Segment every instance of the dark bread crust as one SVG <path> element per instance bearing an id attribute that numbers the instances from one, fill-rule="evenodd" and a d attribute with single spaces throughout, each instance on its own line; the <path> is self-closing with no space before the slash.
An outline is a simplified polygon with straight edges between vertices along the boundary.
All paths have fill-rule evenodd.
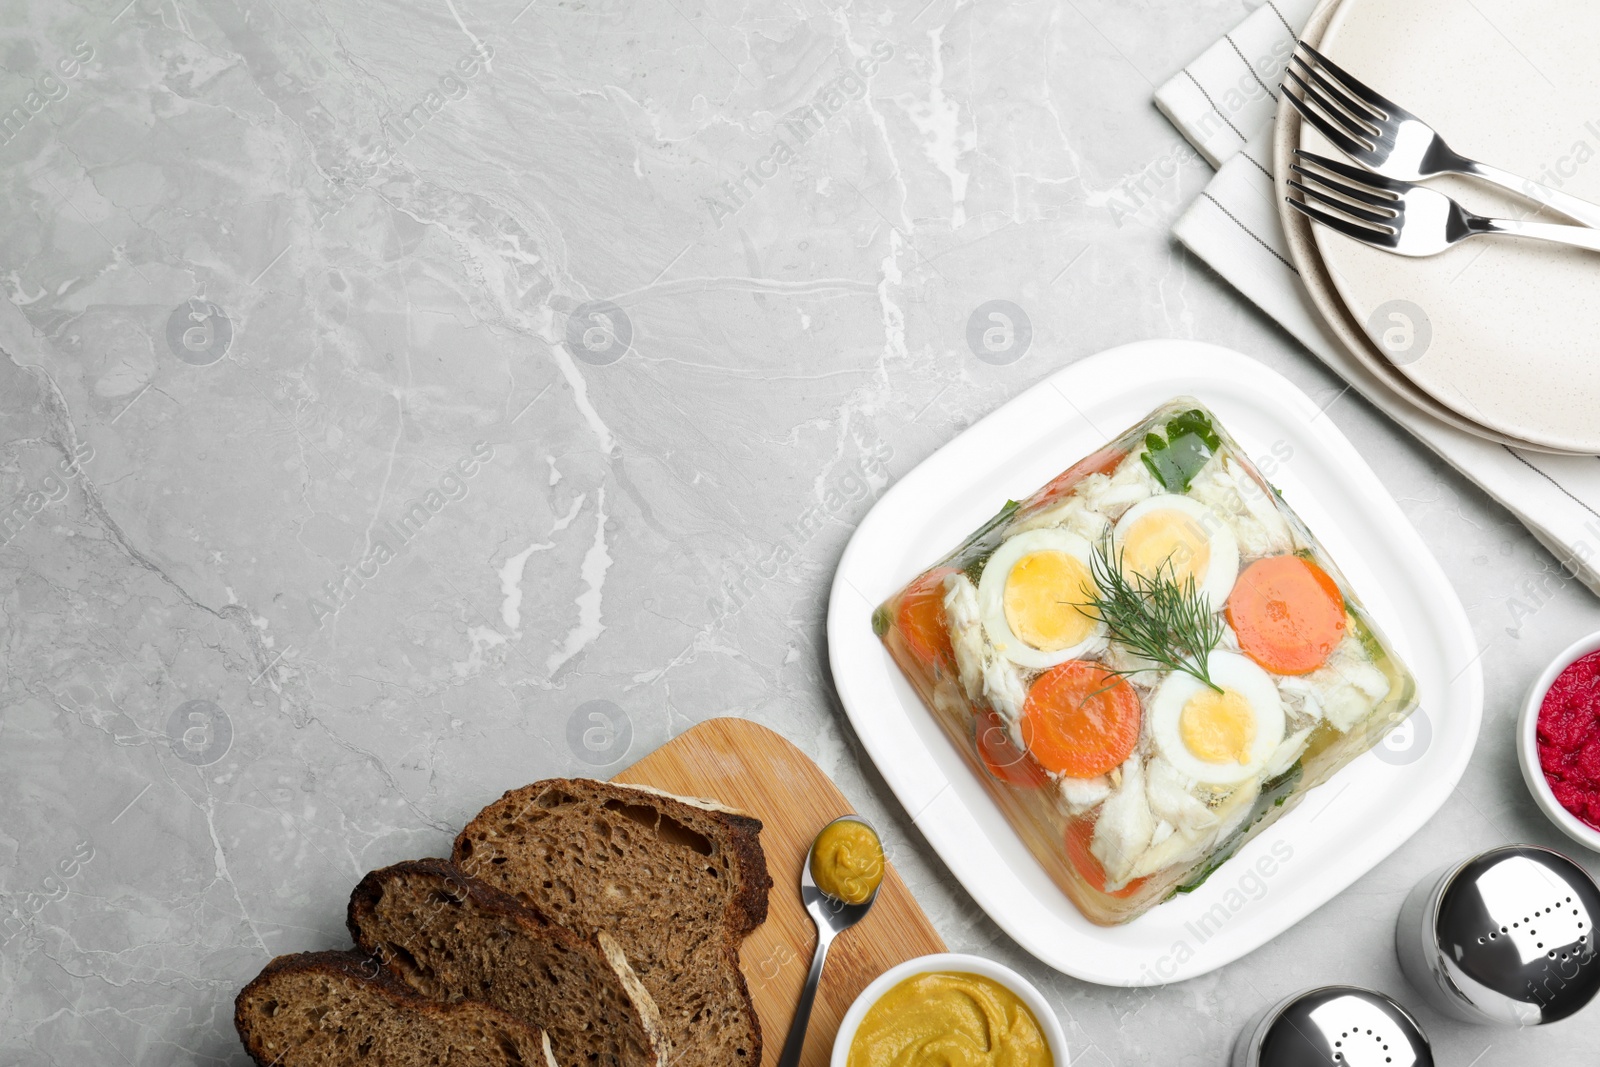
<path id="1" fill-rule="evenodd" d="M 235 1004 L 254 988 L 265 984 L 272 976 L 285 972 L 338 974 L 381 988 L 387 994 L 395 994 L 400 999 L 417 998 L 410 990 L 387 974 L 377 961 L 357 952 L 326 950 L 280 955 L 269 961 L 258 975 L 240 991 Z"/>
<path id="2" fill-rule="evenodd" d="M 516 929 L 529 941 L 553 946 L 557 957 L 578 958 L 593 979 L 607 984 L 611 995 L 616 1016 L 591 1006 L 592 1021 L 607 1031 L 604 1039 L 619 1038 L 626 1032 L 650 1061 L 665 1063 L 666 1044 L 656 1006 L 615 945 L 597 933 L 585 936 L 552 922 L 516 898 L 470 876 L 448 860 L 429 858 L 407 861 L 367 873 L 352 892 L 347 909 L 347 927 L 358 950 L 382 964 L 391 976 L 411 989 L 398 962 L 389 958 L 388 941 L 379 931 L 388 925 L 378 911 L 387 887 L 432 886 L 431 892 L 444 891 L 468 905 L 468 911 L 499 925 L 498 930 Z M 524 1017 L 530 1024 L 547 1027 L 562 1062 L 574 1062 L 596 1053 L 594 1030 L 575 1036 L 562 1028 L 559 1014 L 537 1018 L 504 1001 L 498 1006 Z M 427 951 L 427 921 L 404 932 L 408 937 L 398 943 L 428 965 L 439 960 Z M 470 982 L 485 980 L 482 971 L 460 970 L 467 962 L 459 959 L 444 967 Z M 459 914 L 455 907 L 440 906 L 441 923 L 448 924 Z M 433 991 L 434 995 L 457 1000 L 463 993 Z M 430 991 L 419 987 L 415 991 L 426 996 Z"/>
<path id="3" fill-rule="evenodd" d="M 716 954 L 731 992 L 740 1003 L 742 1016 L 748 1021 L 750 1046 L 742 1062 L 753 1067 L 761 1062 L 762 1044 L 760 1021 L 739 963 L 739 946 L 744 937 L 766 919 L 772 881 L 760 840 L 761 820 L 710 801 L 679 797 L 652 788 L 584 779 L 549 779 L 509 791 L 478 814 L 457 836 L 451 857 L 458 867 L 481 878 L 496 878 L 508 890 L 519 893 L 514 881 L 501 873 L 496 860 L 501 844 L 508 844 L 497 827 L 504 824 L 520 824 L 525 817 L 537 817 L 546 806 L 545 798 L 567 796 L 579 801 L 647 808 L 704 838 L 730 863 L 736 885 L 723 907 Z M 640 971 L 661 1006 L 673 1041 L 674 1059 L 690 1050 L 684 1048 L 685 1035 L 671 1030 L 682 1021 L 665 1017 L 671 1000 L 672 974 Z M 639 959 L 630 946 L 624 944 L 638 965 Z M 552 914 L 551 921 L 560 922 L 562 918 Z"/>
<path id="4" fill-rule="evenodd" d="M 719 818 L 728 825 L 731 836 L 731 843 L 742 870 L 746 871 L 742 890 L 735 900 L 736 911 L 740 918 L 735 928 L 739 940 L 765 922 L 768 914 L 769 896 L 773 882 L 759 838 L 763 825 L 757 818 L 743 814 L 719 814 Z"/>
<path id="5" fill-rule="evenodd" d="M 463 1015 L 482 1016 L 511 1035 L 519 1045 L 530 1050 L 540 1050 L 537 1058 L 527 1061 L 525 1067 L 539 1067 L 546 1062 L 542 1049 L 543 1032 L 516 1018 L 485 1004 L 451 1005 L 421 997 L 392 977 L 376 959 L 353 951 L 320 951 L 277 956 L 236 996 L 234 1022 L 244 1048 L 259 1067 L 281 1067 L 283 1052 L 272 1055 L 264 1048 L 265 1037 L 257 1031 L 252 1003 L 267 993 L 274 980 L 285 975 L 306 974 L 345 979 L 378 995 L 394 1008 L 408 1010 L 436 1022 L 442 1030 L 461 1025 Z"/>
<path id="6" fill-rule="evenodd" d="M 518 899 L 468 875 L 448 859 L 425 858 L 402 862 L 367 873 L 352 892 L 347 908 L 347 927 L 357 948 L 365 953 L 374 954 L 374 947 L 365 939 L 360 920 L 374 912 L 387 881 L 408 874 L 436 877 L 448 881 L 463 897 L 468 897 L 485 910 L 499 911 L 543 934 L 559 940 L 583 941 L 576 934 L 551 922 L 535 909 Z"/>

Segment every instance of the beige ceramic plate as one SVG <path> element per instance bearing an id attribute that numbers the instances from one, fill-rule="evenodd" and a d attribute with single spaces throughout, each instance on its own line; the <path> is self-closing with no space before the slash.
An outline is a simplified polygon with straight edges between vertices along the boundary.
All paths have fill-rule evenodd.
<path id="1" fill-rule="evenodd" d="M 1455 413 L 1506 436 L 1548 449 L 1600 453 L 1600 254 L 1523 240 L 1480 238 L 1425 260 L 1393 256 L 1317 226 L 1313 237 L 1341 301 L 1374 344 L 1395 354 L 1394 365 L 1412 382 Z M 1594 42 L 1600 41 L 1600 4 L 1548 0 L 1342 0 L 1322 35 L 1320 49 L 1355 75 L 1434 124 L 1460 152 L 1542 180 L 1581 197 L 1600 202 L 1600 65 L 1594 62 Z M 1430 182 L 1481 214 L 1528 218 L 1530 202 L 1479 182 L 1448 176 Z M 1328 146 L 1313 130 L 1304 130 L 1304 147 Z"/>
<path id="2" fill-rule="evenodd" d="M 1308 150 L 1325 151 L 1331 146 L 1313 131 L 1302 132 L 1302 122 L 1297 111 L 1285 100 L 1278 109 L 1274 134 L 1273 170 L 1278 209 L 1291 259 L 1311 301 L 1343 346 L 1399 398 L 1438 420 L 1475 435 L 1513 447 L 1543 451 L 1554 451 L 1484 427 L 1438 402 L 1397 369 L 1394 359 L 1405 359 L 1410 349 L 1399 343 L 1393 359 L 1378 348 L 1343 303 L 1317 247 L 1310 220 L 1288 206 L 1286 178 L 1293 149 L 1300 146 L 1304 136 Z M 1320 49 L 1322 36 L 1341 0 L 1327 0 L 1314 11 L 1300 37 L 1303 41 Z M 1404 329 L 1389 333 L 1388 340 L 1402 342 L 1406 339 Z"/>

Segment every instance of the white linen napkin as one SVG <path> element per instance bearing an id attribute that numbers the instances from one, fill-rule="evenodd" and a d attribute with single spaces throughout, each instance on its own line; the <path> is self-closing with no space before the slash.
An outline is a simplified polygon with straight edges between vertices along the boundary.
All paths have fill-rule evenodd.
<path id="1" fill-rule="evenodd" d="M 1157 90 L 1154 102 L 1214 167 L 1218 167 L 1263 128 L 1271 126 L 1277 107 L 1277 87 L 1299 31 L 1317 6 L 1318 0 L 1269 0 Z"/>
<path id="2" fill-rule="evenodd" d="M 1289 27 L 1303 25 L 1315 4 L 1314 0 L 1271 0 L 1157 91 L 1157 104 L 1192 144 L 1219 168 L 1217 174 L 1173 228 L 1176 238 L 1284 327 L 1370 401 L 1509 509 L 1587 587 L 1600 594 L 1600 457 L 1559 456 L 1510 448 L 1463 432 L 1411 406 L 1357 361 L 1325 325 L 1300 284 L 1282 236 L 1271 172 L 1271 143 L 1278 79 L 1295 38 Z M 1266 83 L 1251 94 L 1240 79 L 1257 75 Z M 1262 57 L 1279 57 L 1275 68 L 1253 65 Z"/>

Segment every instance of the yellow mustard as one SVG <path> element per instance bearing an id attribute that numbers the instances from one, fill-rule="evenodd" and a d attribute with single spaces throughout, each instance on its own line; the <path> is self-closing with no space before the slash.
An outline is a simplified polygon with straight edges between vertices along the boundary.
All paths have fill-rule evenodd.
<path id="1" fill-rule="evenodd" d="M 885 863 L 881 843 L 872 829 L 864 823 L 849 818 L 829 824 L 818 836 L 813 845 L 810 863 L 812 878 L 822 892 L 847 904 L 861 904 L 869 900 L 882 881 Z"/>
<path id="2" fill-rule="evenodd" d="M 894 986 L 868 1010 L 852 1040 L 846 1067 L 1053 1067 L 1053 1058 L 1042 1028 L 1027 1006 L 1013 992 L 994 980 L 974 974 L 937 972 L 912 976 Z"/>

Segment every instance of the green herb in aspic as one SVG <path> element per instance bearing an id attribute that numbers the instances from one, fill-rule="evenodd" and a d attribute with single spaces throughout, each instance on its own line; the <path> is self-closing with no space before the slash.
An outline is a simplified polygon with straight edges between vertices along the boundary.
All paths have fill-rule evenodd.
<path id="1" fill-rule="evenodd" d="M 1206 413 L 1198 408 L 1174 414 L 1163 427 L 1165 436 L 1152 432 L 1147 434 L 1144 441 L 1146 450 L 1141 457 L 1147 469 L 1169 492 L 1180 494 L 1187 492 L 1192 481 L 1220 447 L 1220 438 Z"/>
<path id="2" fill-rule="evenodd" d="M 1111 672 L 1124 676 L 1151 670 L 1180 671 L 1190 675 L 1217 692 L 1223 691 L 1209 677 L 1209 654 L 1221 643 L 1225 624 L 1198 589 L 1192 574 L 1179 581 L 1169 559 L 1150 576 L 1125 570 L 1122 553 L 1108 533 L 1091 557 L 1091 573 L 1096 591 L 1094 599 L 1079 608 L 1105 621 L 1111 637 L 1154 666 Z"/>

